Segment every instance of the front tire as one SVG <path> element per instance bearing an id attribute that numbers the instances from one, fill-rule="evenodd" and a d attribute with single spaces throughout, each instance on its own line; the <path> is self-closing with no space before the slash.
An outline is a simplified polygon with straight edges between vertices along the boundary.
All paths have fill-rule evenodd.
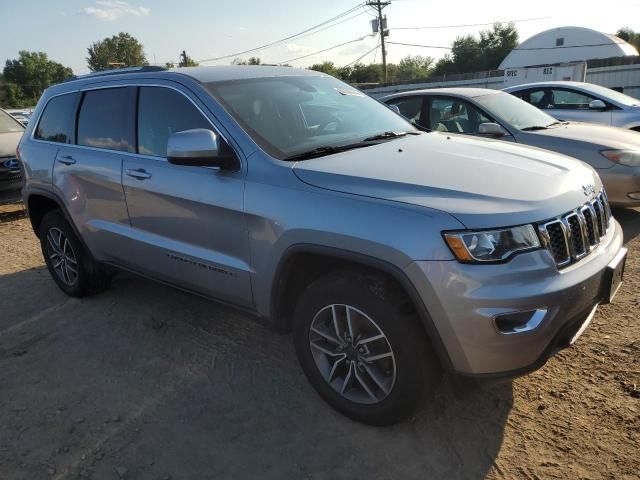
<path id="1" fill-rule="evenodd" d="M 441 369 L 419 320 L 406 296 L 386 277 L 362 271 L 347 270 L 331 273 L 315 281 L 304 290 L 298 302 L 294 315 L 294 339 L 297 355 L 304 372 L 314 388 L 332 407 L 354 420 L 373 425 L 390 425 L 411 416 L 436 389 L 441 377 Z"/>
<path id="2" fill-rule="evenodd" d="M 81 243 L 61 211 L 57 210 L 47 213 L 42 219 L 39 230 L 40 243 L 45 262 L 50 273 L 57 285 L 68 295 L 75 297 L 81 297 L 99 292 L 107 288 L 110 283 L 110 277 L 92 258 Z"/>

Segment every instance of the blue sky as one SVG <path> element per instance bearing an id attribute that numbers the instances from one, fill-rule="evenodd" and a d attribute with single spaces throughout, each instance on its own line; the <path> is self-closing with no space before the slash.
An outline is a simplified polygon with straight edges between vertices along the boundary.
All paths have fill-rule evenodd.
<path id="1" fill-rule="evenodd" d="M 2 27 L 0 46 L 1 66 L 9 58 L 15 58 L 21 49 L 43 51 L 53 59 L 73 68 L 76 73 L 86 73 L 86 49 L 93 42 L 122 31 L 130 33 L 143 43 L 149 62 L 161 63 L 176 59 L 183 48 L 196 60 L 212 58 L 256 47 L 301 31 L 358 5 L 358 0 L 273 0 L 269 2 L 257 0 L 26 0 L 0 0 L 0 16 Z M 640 31 L 640 17 L 640 2 L 636 0 L 608 0 L 606 14 L 596 15 L 588 3 L 575 1 L 541 0 L 530 2 L 507 0 L 486 1 L 466 0 L 439 2 L 428 0 L 394 0 L 386 10 L 390 28 L 471 24 L 499 21 L 545 18 L 516 24 L 523 39 L 548 28 L 570 25 L 585 26 L 611 34 L 625 24 Z M 348 20 L 314 35 L 310 35 L 244 56 L 257 55 L 266 63 L 278 63 L 370 34 L 372 13 L 362 8 L 343 18 Z M 349 64 L 369 50 L 375 50 L 361 60 L 366 64 L 381 56 L 375 49 L 378 41 L 371 36 L 329 52 L 292 62 L 296 66 L 305 66 L 324 60 L 332 60 L 338 65 Z M 483 27 L 474 27 L 392 31 L 389 40 L 397 42 L 449 46 L 456 36 L 476 32 Z M 389 61 L 396 61 L 408 54 L 421 54 L 440 58 L 447 50 L 388 45 Z M 205 64 L 223 64 L 231 61 L 227 59 Z"/>

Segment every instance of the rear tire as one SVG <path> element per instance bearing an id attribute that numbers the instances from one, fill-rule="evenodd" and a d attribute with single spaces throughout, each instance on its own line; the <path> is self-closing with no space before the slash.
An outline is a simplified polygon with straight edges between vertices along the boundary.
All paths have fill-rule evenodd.
<path id="1" fill-rule="evenodd" d="M 309 381 L 326 402 L 338 411 L 357 421 L 374 425 L 388 425 L 396 423 L 414 414 L 427 398 L 435 392 L 442 375 L 442 370 L 416 314 L 406 296 L 387 277 L 358 270 L 344 270 L 331 273 L 310 284 L 302 293 L 294 313 L 294 341 L 298 359 Z"/>
<path id="2" fill-rule="evenodd" d="M 48 212 L 43 218 L 39 228 L 39 235 L 43 256 L 48 269 L 57 285 L 68 295 L 75 297 L 81 297 L 102 291 L 110 285 L 111 276 L 98 265 L 84 247 L 60 210 Z"/>

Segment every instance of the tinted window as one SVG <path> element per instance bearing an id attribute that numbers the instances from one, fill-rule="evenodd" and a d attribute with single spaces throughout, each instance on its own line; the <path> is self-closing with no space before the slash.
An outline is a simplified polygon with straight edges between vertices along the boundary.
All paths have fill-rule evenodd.
<path id="1" fill-rule="evenodd" d="M 479 124 L 492 122 L 492 120 L 486 117 L 482 112 L 472 105 L 458 98 L 446 97 L 448 98 L 434 98 L 431 103 L 430 118 L 430 128 L 434 130 L 456 133 L 476 134 L 478 131 Z"/>
<path id="2" fill-rule="evenodd" d="M 212 129 L 211 125 L 207 120 L 190 101 L 181 94 L 173 90 L 159 87 L 141 87 L 139 92 L 138 109 L 138 153 L 166 157 L 167 143 L 170 135 L 177 132 L 199 128 Z"/>
<path id="3" fill-rule="evenodd" d="M 48 102 L 43 112 L 35 133 L 35 138 L 48 141 L 63 143 L 72 143 L 73 117 L 77 96 L 75 93 L 54 97 Z"/>
<path id="4" fill-rule="evenodd" d="M 401 97 L 393 99 L 388 102 L 389 104 L 397 106 L 401 114 L 406 118 L 419 124 L 423 124 L 420 121 L 423 101 L 423 97 L 417 96 L 412 96 L 408 97 Z"/>
<path id="5" fill-rule="evenodd" d="M 126 88 L 114 88 L 112 89 L 103 89 L 85 92 L 79 114 L 78 121 L 77 143 L 84 146 L 134 152 L 133 131 L 130 120 L 130 90 Z"/>

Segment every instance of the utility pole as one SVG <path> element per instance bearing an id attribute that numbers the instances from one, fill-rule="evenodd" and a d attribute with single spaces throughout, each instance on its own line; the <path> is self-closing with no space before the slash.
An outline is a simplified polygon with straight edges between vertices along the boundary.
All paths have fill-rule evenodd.
<path id="1" fill-rule="evenodd" d="M 378 16 L 378 29 L 380 36 L 380 44 L 382 51 L 382 57 L 384 76 L 384 83 L 388 83 L 388 74 L 386 58 L 385 35 L 388 30 L 384 27 L 386 27 L 382 14 L 382 9 L 387 6 L 390 5 L 391 1 L 370 0 L 367 1 L 367 5 L 377 8 Z"/>

